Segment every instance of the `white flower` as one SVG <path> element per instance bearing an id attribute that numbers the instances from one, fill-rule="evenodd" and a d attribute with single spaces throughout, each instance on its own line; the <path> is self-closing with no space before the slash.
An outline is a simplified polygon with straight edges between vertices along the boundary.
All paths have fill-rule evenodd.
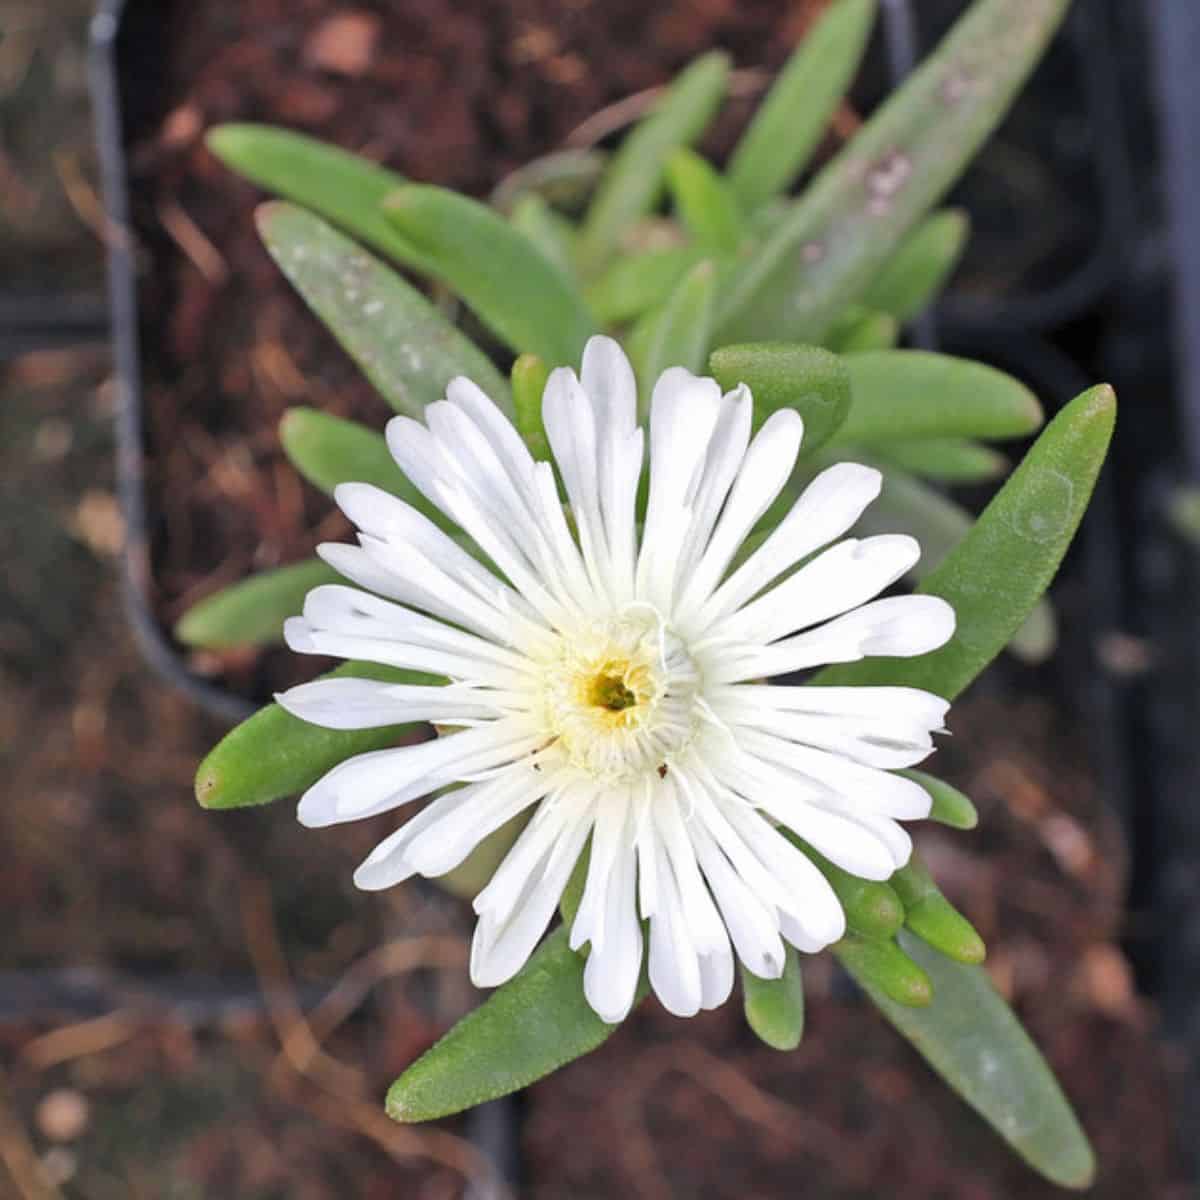
<path id="1" fill-rule="evenodd" d="M 415 509 L 370 484 L 340 486 L 336 501 L 359 529 L 359 546 L 325 545 L 320 553 L 355 586 L 319 586 L 286 629 L 287 644 L 299 652 L 363 659 L 449 678 L 445 686 L 411 686 L 344 678 L 320 680 L 283 693 L 279 703 L 304 720 L 338 730 L 426 720 L 457 730 L 422 744 L 364 754 L 335 767 L 302 796 L 299 820 L 317 827 L 382 813 L 455 783 L 379 845 L 355 873 L 358 886 L 373 890 L 451 870 L 486 836 L 522 811 L 536 808 L 521 835 L 477 900 L 470 975 L 478 986 L 497 986 L 519 970 L 545 931 L 588 836 L 591 862 L 569 941 L 592 946 L 585 970 L 586 999 L 602 1018 L 617 1022 L 630 1010 L 643 957 L 642 918 L 649 922 L 649 978 L 666 1009 L 683 1016 L 721 1004 L 731 992 L 735 953 L 750 972 L 772 979 L 783 971 L 786 942 L 811 953 L 843 936 L 845 917 L 829 883 L 780 830 L 790 831 L 860 878 L 885 879 L 910 857 L 910 838 L 897 821 L 928 816 L 927 792 L 893 771 L 925 759 L 949 706 L 936 696 L 908 688 L 768 686 L 766 678 L 870 655 L 916 656 L 942 645 L 953 633 L 954 613 L 942 600 L 921 595 L 873 599 L 916 563 L 920 547 L 907 535 L 840 540 L 881 489 L 877 470 L 842 462 L 816 477 L 769 536 L 735 568 L 737 551 L 789 481 L 800 445 L 803 422 L 794 411 L 777 411 L 751 439 L 752 401 L 744 385 L 723 396 L 715 381 L 671 368 L 657 381 L 651 402 L 648 504 L 639 538 L 636 504 L 644 450 L 632 370 L 617 343 L 598 336 L 585 349 L 581 375 L 556 369 L 544 390 L 544 424 L 569 504 L 565 512 L 550 463 L 535 462 L 512 425 L 477 387 L 460 377 L 420 422 L 397 416 L 386 429 L 391 452 L 414 485 L 473 540 L 502 574 L 488 569 Z"/>

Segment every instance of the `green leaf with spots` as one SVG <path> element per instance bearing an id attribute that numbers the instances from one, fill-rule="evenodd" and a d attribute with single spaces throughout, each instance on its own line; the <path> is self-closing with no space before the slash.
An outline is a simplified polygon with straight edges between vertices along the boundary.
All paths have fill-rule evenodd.
<path id="1" fill-rule="evenodd" d="M 1091 1147 L 1049 1067 L 1004 1000 L 996 992 L 983 968 L 951 961 L 915 937 L 902 932 L 898 940 L 903 949 L 923 970 L 933 985 L 933 1001 L 927 1008 L 910 1008 L 896 1002 L 854 961 L 841 960 L 889 1021 L 918 1050 L 936 1072 L 1008 1142 L 1029 1165 L 1058 1186 L 1080 1189 L 1088 1187 L 1095 1176 L 1095 1161 Z"/>
<path id="2" fill-rule="evenodd" d="M 982 142 L 995 128 L 1064 17 L 1070 0 L 976 0 L 925 62 L 872 117 L 816 179 L 786 217 L 743 264 L 723 291 L 716 325 L 722 342 L 756 338 L 819 341 L 846 305 L 863 297 L 905 236 L 956 181 Z"/>
<path id="3" fill-rule="evenodd" d="M 434 273 L 453 289 L 492 333 L 517 353 L 532 352 L 551 365 L 578 365 L 586 339 L 596 331 L 594 320 L 570 277 L 498 213 L 479 202 L 441 187 L 409 184 L 390 194 L 383 208 L 387 221 L 429 258 Z"/>
<path id="4" fill-rule="evenodd" d="M 277 643 L 282 641 L 283 625 L 286 619 L 299 613 L 308 592 L 317 586 L 341 581 L 341 577 L 322 561 L 315 559 L 262 572 L 219 591 L 193 605 L 174 627 L 175 636 L 186 645 L 213 649 Z"/>
<path id="5" fill-rule="evenodd" d="M 261 709 L 229 732 L 201 762 L 194 782 L 197 801 L 209 809 L 228 809 L 260 805 L 304 791 L 334 766 L 352 756 L 395 745 L 428 725 L 414 724 L 353 731 L 330 730 L 307 723 L 273 703 Z M 351 677 L 399 683 L 435 685 L 444 681 L 435 677 L 364 662 L 349 662 L 323 678 Z"/>
<path id="6" fill-rule="evenodd" d="M 507 383 L 483 352 L 453 326 L 427 300 L 396 273 L 313 214 L 286 203 L 270 203 L 259 208 L 256 218 L 261 239 L 284 274 L 391 406 L 400 412 L 419 417 L 427 405 L 443 398 L 448 381 L 465 374 L 502 406 L 509 407 Z"/>

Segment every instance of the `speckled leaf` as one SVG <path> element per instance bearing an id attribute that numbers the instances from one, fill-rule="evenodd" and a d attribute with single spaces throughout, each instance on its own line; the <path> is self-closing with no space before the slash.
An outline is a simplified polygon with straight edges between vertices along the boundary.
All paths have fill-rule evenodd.
<path id="1" fill-rule="evenodd" d="M 898 939 L 905 952 L 923 968 L 933 985 L 933 1002 L 926 1008 L 907 1008 L 891 999 L 851 962 L 842 961 L 890 1022 L 921 1053 L 937 1073 L 1008 1142 L 1029 1165 L 1060 1187 L 1086 1189 L 1095 1175 L 1095 1162 L 1091 1147 L 1049 1067 L 1004 1000 L 996 992 L 983 968 L 953 962 L 909 934 L 902 933 Z"/>
<path id="2" fill-rule="evenodd" d="M 442 398 L 449 379 L 466 374 L 502 406 L 509 407 L 507 383 L 485 355 L 443 317 L 424 297 L 389 268 L 317 217 L 290 204 L 272 203 L 260 207 L 257 216 L 259 232 L 269 252 L 298 291 L 393 408 L 418 417 L 427 405 Z"/>
<path id="3" fill-rule="evenodd" d="M 323 584 L 339 582 L 341 577 L 321 560 L 313 560 L 265 571 L 225 588 L 193 605 L 174 627 L 175 636 L 186 645 L 214 649 L 281 642 L 284 620 L 299 613 L 309 590 Z"/>
<path id="4" fill-rule="evenodd" d="M 675 79 L 648 115 L 626 136 L 602 178 L 584 220 L 579 247 L 580 262 L 586 275 L 594 275 L 604 267 L 624 233 L 636 220 L 650 211 L 662 194 L 665 165 L 671 151 L 698 140 L 724 95 L 729 66 L 727 55 L 713 51 L 696 60 Z"/>
<path id="5" fill-rule="evenodd" d="M 1063 18 L 1070 0 L 976 0 L 934 52 L 830 163 L 778 227 L 740 269 L 723 292 L 717 331 L 724 342 L 764 337 L 817 342 L 847 304 L 860 298 L 911 228 L 951 187 L 984 139 L 994 129 Z"/>
<path id="6" fill-rule="evenodd" d="M 406 185 L 390 195 L 384 205 L 385 218 L 433 261 L 433 271 L 463 299 L 483 324 L 514 351 L 536 353 L 552 366 L 578 365 L 586 339 L 595 331 L 595 324 L 571 278 L 498 213 L 479 202 L 449 190 L 428 185 Z"/>
<path id="7" fill-rule="evenodd" d="M 957 630 L 949 643 L 940 649 L 913 659 L 875 658 L 825 669 L 818 678 L 822 684 L 857 685 L 904 685 L 923 688 L 952 700 L 996 656 L 1028 616 L 1054 576 L 1082 518 L 1112 437 L 1117 401 L 1111 388 L 1102 384 L 1078 396 L 1055 417 L 965 537 L 921 583 L 918 591 L 946 598 L 957 614 Z"/>
<path id="8" fill-rule="evenodd" d="M 204 808 L 227 809 L 259 805 L 302 792 L 330 769 L 351 756 L 397 744 L 425 725 L 403 725 L 366 730 L 340 731 L 324 729 L 297 718 L 273 702 L 233 728 L 201 762 L 195 780 L 196 798 Z M 348 662 L 325 677 L 354 677 L 390 682 L 434 685 L 443 682 L 435 677 L 364 662 Z"/>
<path id="9" fill-rule="evenodd" d="M 752 211 L 790 187 L 817 148 L 860 62 L 876 14 L 876 0 L 839 0 L 830 7 L 789 58 L 736 147 L 728 169 L 729 184 L 746 211 Z"/>

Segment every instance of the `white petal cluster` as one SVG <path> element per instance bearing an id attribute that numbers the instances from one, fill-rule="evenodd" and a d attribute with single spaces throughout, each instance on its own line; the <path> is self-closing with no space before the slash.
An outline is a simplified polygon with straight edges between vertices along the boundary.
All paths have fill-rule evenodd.
<path id="1" fill-rule="evenodd" d="M 371 890 L 452 870 L 488 834 L 530 809 L 525 829 L 477 899 L 470 974 L 478 986 L 497 986 L 519 970 L 544 933 L 580 854 L 591 839 L 586 882 L 569 938 L 576 949 L 590 944 L 584 984 L 591 1007 L 608 1022 L 629 1012 L 647 947 L 650 984 L 669 1011 L 684 1016 L 723 1003 L 732 988 L 735 956 L 758 977 L 780 975 L 786 944 L 814 952 L 843 935 L 845 918 L 831 887 L 788 832 L 860 878 L 884 879 L 909 859 L 911 840 L 899 822 L 929 815 L 930 797 L 896 770 L 925 759 L 945 718 L 947 703 L 917 689 L 768 686 L 766 679 L 868 655 L 917 656 L 945 643 L 955 618 L 943 600 L 920 596 L 876 597 L 916 563 L 920 547 L 909 536 L 844 537 L 881 488 L 877 470 L 843 462 L 818 475 L 753 552 L 738 555 L 793 473 L 803 429 L 795 411 L 776 411 L 752 437 L 752 396 L 675 368 L 661 375 L 650 404 L 648 498 L 640 530 L 637 499 L 645 451 L 632 369 L 616 342 L 597 336 L 586 346 L 581 373 L 557 369 L 544 390 L 544 423 L 557 468 L 534 460 L 510 422 L 475 385 L 457 378 L 421 422 L 398 416 L 387 427 L 390 450 L 411 482 L 485 554 L 496 573 L 414 508 L 370 484 L 342 485 L 336 501 L 359 530 L 358 546 L 324 545 L 322 555 L 354 585 L 317 587 L 285 633 L 299 652 L 371 660 L 450 681 L 417 687 L 339 677 L 303 685 L 278 697 L 302 719 L 338 730 L 435 721 L 444 734 L 423 744 L 363 754 L 334 768 L 302 796 L 299 819 L 317 827 L 389 811 L 453 784 L 378 846 L 355 873 L 358 886 Z"/>

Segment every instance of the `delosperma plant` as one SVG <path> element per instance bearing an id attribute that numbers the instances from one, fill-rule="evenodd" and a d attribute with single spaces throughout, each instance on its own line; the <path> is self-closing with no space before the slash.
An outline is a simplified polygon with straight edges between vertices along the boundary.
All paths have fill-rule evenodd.
<path id="1" fill-rule="evenodd" d="M 428 1120 L 515 1090 L 597 1047 L 648 992 L 681 1017 L 726 1002 L 739 975 L 747 1022 L 766 1043 L 786 1051 L 801 1040 L 803 957 L 829 948 L 885 1016 L 1033 1167 L 1065 1186 L 1087 1185 L 1092 1153 L 1048 1068 L 980 967 L 985 946 L 920 864 L 903 823 L 928 819 L 968 831 L 977 820 L 968 798 L 923 770 L 955 698 L 1006 645 L 1029 658 L 1051 652 L 1054 625 L 1042 598 L 1082 517 L 1113 430 L 1115 397 L 1102 385 L 1074 399 L 1046 427 L 976 521 L 943 494 L 943 485 L 997 479 L 1009 464 L 989 443 L 1036 433 L 1042 409 L 1024 385 L 985 365 L 896 347 L 904 324 L 936 298 L 968 236 L 963 213 L 933 210 L 1002 115 L 1063 17 L 1068 0 L 976 0 L 932 56 L 797 195 L 793 194 L 856 68 L 873 24 L 875 0 L 836 0 L 784 68 L 722 168 L 692 150 L 723 99 L 730 64 L 716 52 L 688 66 L 606 159 L 573 151 L 547 157 L 505 182 L 491 205 L 424 184 L 291 132 L 256 126 L 218 127 L 209 142 L 224 162 L 281 197 L 258 214 L 264 244 L 299 292 L 398 413 L 383 433 L 305 408 L 287 413 L 279 437 L 298 471 L 334 499 L 358 530 L 357 544 L 321 546 L 319 559 L 253 578 L 196 606 L 177 628 L 184 642 L 215 647 L 284 637 L 292 650 L 348 660 L 334 673 L 292 689 L 229 734 L 200 765 L 196 794 L 212 809 L 258 804 L 301 792 L 300 820 L 315 827 L 403 808 L 402 818 L 354 876 L 369 891 L 426 874 L 475 905 L 471 978 L 497 990 L 398 1079 L 387 1100 L 397 1120 Z M 501 350 L 487 352 L 377 254 L 452 291 Z"/>

